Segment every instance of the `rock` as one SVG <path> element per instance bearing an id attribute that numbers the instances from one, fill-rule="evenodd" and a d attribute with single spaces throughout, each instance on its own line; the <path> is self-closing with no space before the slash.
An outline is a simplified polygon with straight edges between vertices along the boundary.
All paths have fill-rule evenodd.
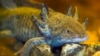
<path id="1" fill-rule="evenodd" d="M 62 47 L 61 56 L 86 56 L 86 51 L 87 47 L 85 45 L 75 44 L 66 44 L 66 45 Z"/>
<path id="2" fill-rule="evenodd" d="M 53 52 L 52 54 L 51 49 L 49 45 L 44 44 L 42 45 L 36 46 L 32 49 L 30 54 L 32 54 L 29 56 L 53 56 Z"/>
<path id="3" fill-rule="evenodd" d="M 95 48 L 96 48 L 97 45 L 96 45 L 95 48 L 84 44 L 75 44 L 75 43 L 67 44 L 62 47 L 62 50 L 60 51 L 61 53 L 54 53 L 54 52 L 52 52 L 51 47 L 48 45 L 47 44 L 43 44 L 43 45 L 36 46 L 32 49 L 30 54 L 31 54 L 30 56 L 98 56 L 99 55 L 100 56 L 100 50 L 96 50 Z M 56 51 L 57 49 L 54 49 Z M 59 49 L 59 48 L 58 48 Z"/>

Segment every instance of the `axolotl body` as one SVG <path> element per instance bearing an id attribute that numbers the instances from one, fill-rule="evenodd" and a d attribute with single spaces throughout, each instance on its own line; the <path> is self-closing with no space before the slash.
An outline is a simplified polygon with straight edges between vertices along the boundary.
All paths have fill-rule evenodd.
<path id="1" fill-rule="evenodd" d="M 33 15 L 35 14 L 31 14 L 34 16 L 32 16 L 33 22 L 36 26 L 34 27 L 37 27 L 38 31 L 41 35 L 42 36 L 36 36 L 28 40 L 25 44 L 23 48 L 16 53 L 17 54 L 21 54 L 22 56 L 29 55 L 29 53 L 33 46 L 39 45 L 42 44 L 47 44 L 51 46 L 52 47 L 58 47 L 68 43 L 79 43 L 84 41 L 87 40 L 87 36 L 88 37 L 85 31 L 85 27 L 76 20 L 75 18 L 77 18 L 77 15 L 74 16 L 74 19 L 72 16 L 68 16 L 58 12 L 52 11 L 48 12 L 45 6 L 42 7 L 41 18 L 43 19 L 37 19 L 39 18 Z"/>

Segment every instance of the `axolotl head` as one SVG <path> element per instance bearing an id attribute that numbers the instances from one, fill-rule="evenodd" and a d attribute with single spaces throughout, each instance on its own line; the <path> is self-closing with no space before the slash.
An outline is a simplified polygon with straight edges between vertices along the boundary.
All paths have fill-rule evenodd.
<path id="1" fill-rule="evenodd" d="M 50 17 L 47 21 L 48 26 L 50 30 L 49 29 L 50 33 L 48 34 L 51 34 L 47 36 L 49 37 L 50 35 L 50 38 L 56 40 L 57 42 L 57 40 L 61 42 L 65 42 L 69 43 L 76 42 L 82 42 L 88 39 L 86 38 L 88 37 L 86 33 L 86 31 L 84 25 L 80 23 L 75 19 L 70 16 L 67 16 L 63 14 L 56 12 L 54 14 L 53 13 L 51 17 L 50 15 Z M 45 34 L 47 34 L 46 32 Z"/>
<path id="2" fill-rule="evenodd" d="M 57 45 L 55 46 L 61 45 L 67 43 L 76 43 L 74 42 L 78 43 L 82 42 L 86 40 L 87 40 L 87 37 L 89 36 L 87 36 L 85 28 L 83 24 L 79 23 L 77 19 L 78 19 L 77 8 L 76 6 L 75 15 L 73 16 L 71 16 L 69 12 L 71 10 L 68 11 L 68 15 L 63 14 L 58 12 L 52 11 L 51 10 L 48 15 L 48 12 L 45 7 L 44 5 L 42 9 L 42 14 L 41 14 L 43 21 L 39 20 L 36 20 L 35 18 L 37 17 L 34 17 L 35 21 L 36 21 L 37 26 L 44 37 L 45 37 L 46 41 L 52 45 Z"/>

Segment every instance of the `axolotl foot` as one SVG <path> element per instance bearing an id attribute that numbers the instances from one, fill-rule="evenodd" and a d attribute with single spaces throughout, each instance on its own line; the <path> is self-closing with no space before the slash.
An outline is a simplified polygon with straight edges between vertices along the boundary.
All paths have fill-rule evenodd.
<path id="1" fill-rule="evenodd" d="M 34 37 L 36 38 L 29 39 L 22 48 L 23 49 L 20 49 L 17 53 L 16 51 L 15 55 L 24 56 L 29 56 L 30 54 L 31 49 L 35 46 L 38 45 L 42 44 L 46 44 L 46 43 L 43 37 Z"/>

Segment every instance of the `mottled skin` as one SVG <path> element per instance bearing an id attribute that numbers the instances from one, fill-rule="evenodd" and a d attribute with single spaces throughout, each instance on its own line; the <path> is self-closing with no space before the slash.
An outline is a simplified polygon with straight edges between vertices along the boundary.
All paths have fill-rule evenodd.
<path id="1" fill-rule="evenodd" d="M 10 11 L 11 10 L 5 11 L 7 12 L 3 15 L 7 15 L 7 17 L 3 17 L 7 20 L 4 20 L 1 24 L 1 29 L 4 28 L 2 29 L 6 28 L 4 29 L 10 29 L 12 31 L 12 35 L 18 40 L 25 42 L 26 42 L 25 46 L 19 51 L 15 54 L 20 54 L 20 56 L 28 56 L 30 52 L 30 51 L 32 48 L 33 47 L 37 45 L 44 44 L 48 44 L 52 47 L 56 47 L 61 46 L 67 43 L 74 43 L 72 42 L 77 43 L 77 42 L 79 43 L 85 41 L 87 39 L 87 35 L 85 31 L 85 29 L 82 24 L 81 24 L 75 19 L 71 16 L 68 16 L 61 13 L 50 10 L 49 10 L 47 11 L 47 10 L 43 4 L 42 11 L 43 12 L 39 12 L 41 11 L 37 9 L 38 14 L 37 15 L 35 10 L 34 12 L 34 8 L 31 8 L 27 7 L 27 9 L 31 9 L 31 11 L 27 12 L 23 11 L 25 12 L 17 13 L 24 10 L 26 8 L 22 7 L 22 9 L 20 8 L 16 8 Z M 39 14 L 41 13 L 41 15 Z M 48 12 L 49 11 L 49 14 Z"/>
<path id="2" fill-rule="evenodd" d="M 1 25 L 0 30 L 5 30 L 6 29 L 11 30 L 12 34 L 12 36 L 13 36 L 18 40 L 24 42 L 25 42 L 30 38 L 37 36 L 41 36 L 40 35 L 38 32 L 37 28 L 33 22 L 32 15 L 31 13 L 34 13 L 35 15 L 36 16 L 40 14 L 40 10 L 35 8 L 23 7 L 18 7 L 20 8 L 15 8 L 11 10 L 5 10 L 1 11 L 6 13 L 3 14 L 0 14 L 0 16 L 2 16 L 0 20 L 0 25 L 1 23 L 0 27 Z"/>

